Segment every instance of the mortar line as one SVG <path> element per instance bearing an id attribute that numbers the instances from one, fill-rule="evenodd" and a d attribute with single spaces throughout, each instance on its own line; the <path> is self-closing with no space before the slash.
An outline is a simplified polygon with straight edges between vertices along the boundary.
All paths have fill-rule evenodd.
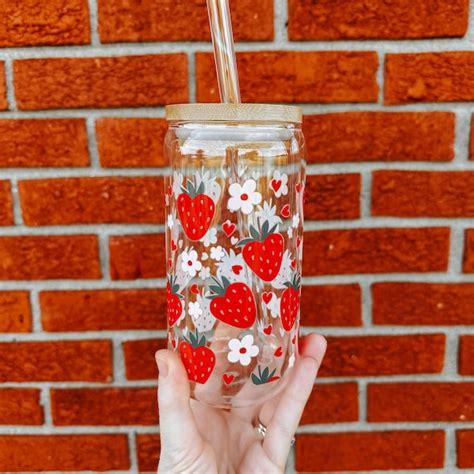
<path id="1" fill-rule="evenodd" d="M 8 106 L 8 110 L 12 111 L 16 111 L 17 109 L 16 99 L 14 89 L 14 81 L 13 64 L 13 60 L 7 57 L 4 61 L 4 73 L 6 85 L 6 91 Z"/>
<path id="2" fill-rule="evenodd" d="M 276 49 L 282 48 L 287 45 L 290 44 L 289 40 L 288 29 L 289 15 L 288 4 L 288 0 L 281 0 L 274 2 L 274 15 L 273 19 L 274 29 L 274 39 L 272 44 Z"/>
<path id="3" fill-rule="evenodd" d="M 449 258 L 448 273 L 456 275 L 458 274 L 462 274 L 462 270 L 464 253 L 464 249 L 465 231 L 464 227 L 460 225 L 456 222 L 451 228 Z"/>
<path id="4" fill-rule="evenodd" d="M 111 280 L 110 273 L 110 261 L 109 240 L 109 236 L 99 233 L 98 235 L 99 257 L 102 278 L 100 279 L 105 282 L 109 282 Z"/>
<path id="5" fill-rule="evenodd" d="M 187 52 L 188 62 L 188 88 L 189 102 L 193 103 L 197 101 L 196 80 L 196 55 L 192 52 Z"/>
<path id="6" fill-rule="evenodd" d="M 456 112 L 455 136 L 454 151 L 455 156 L 453 161 L 456 163 L 462 163 L 464 164 L 469 163 L 469 146 L 470 136 L 471 114 L 471 110 L 460 110 Z"/>
<path id="7" fill-rule="evenodd" d="M 448 471 L 446 472 L 457 472 L 457 461 L 456 444 L 455 433 L 456 429 L 452 425 L 445 428 L 445 467 Z"/>
<path id="8" fill-rule="evenodd" d="M 376 80 L 378 87 L 378 102 L 384 106 L 384 91 L 385 85 L 384 81 L 385 77 L 385 56 L 384 52 L 377 50 L 378 62 L 378 68 L 376 74 Z"/>
<path id="9" fill-rule="evenodd" d="M 90 37 L 91 41 L 89 48 L 91 46 L 96 47 L 100 45 L 100 41 L 98 29 L 99 22 L 98 21 L 98 7 L 97 0 L 88 0 L 89 10 Z"/>
<path id="10" fill-rule="evenodd" d="M 86 117 L 86 129 L 88 141 L 88 149 L 90 161 L 90 164 L 87 170 L 91 170 L 91 173 L 95 173 L 95 170 L 101 168 L 98 149 L 96 132 L 95 123 L 95 119 L 92 117 Z M 76 175 L 74 168 L 73 167 L 71 170 L 75 177 Z"/>
<path id="11" fill-rule="evenodd" d="M 361 423 L 367 423 L 367 406 L 368 402 L 367 387 L 367 383 L 365 380 L 357 379 L 358 391 L 358 408 L 359 414 L 358 421 Z"/>
<path id="12" fill-rule="evenodd" d="M 447 333 L 446 336 L 446 348 L 445 353 L 443 374 L 449 377 L 456 377 L 459 375 L 458 368 L 459 339 L 460 334 Z"/>
<path id="13" fill-rule="evenodd" d="M 125 383 L 127 379 L 126 378 L 125 371 L 124 356 L 122 348 L 122 341 L 116 338 L 112 339 L 113 349 L 113 360 L 114 378 L 113 385 L 120 385 Z"/>
<path id="14" fill-rule="evenodd" d="M 371 206 L 372 184 L 372 171 L 364 171 L 360 173 L 361 184 L 360 195 L 360 219 L 371 218 Z"/>
<path id="15" fill-rule="evenodd" d="M 32 327 L 33 333 L 37 333 L 41 337 L 43 336 L 42 332 L 43 330 L 41 316 L 41 311 L 39 299 L 39 291 L 35 288 L 31 288 L 29 293 L 30 297 L 30 301 L 32 316 Z"/>
<path id="16" fill-rule="evenodd" d="M 24 222 L 22 214 L 20 198 L 20 193 L 18 187 L 18 180 L 14 177 L 10 177 L 10 185 L 11 189 L 12 201 L 13 219 L 14 219 L 12 228 L 19 227 L 17 226 L 22 226 Z M 4 230 L 2 227 L 2 236 Z M 4 228 L 10 227 L 9 225 Z"/>
<path id="17" fill-rule="evenodd" d="M 370 283 L 365 280 L 361 280 L 359 283 L 361 294 L 361 304 L 362 324 L 364 328 L 375 327 L 372 323 L 372 300 L 371 287 Z"/>
<path id="18" fill-rule="evenodd" d="M 129 472 L 135 473 L 139 473 L 138 466 L 138 462 L 137 451 L 136 446 L 137 434 L 136 430 L 131 430 L 133 431 L 128 432 L 128 439 L 129 455 L 130 465 Z"/>
<path id="19" fill-rule="evenodd" d="M 42 407 L 43 405 L 44 419 L 44 425 L 50 429 L 54 427 L 52 416 L 51 402 L 50 391 L 50 387 L 41 386 L 40 397 Z"/>

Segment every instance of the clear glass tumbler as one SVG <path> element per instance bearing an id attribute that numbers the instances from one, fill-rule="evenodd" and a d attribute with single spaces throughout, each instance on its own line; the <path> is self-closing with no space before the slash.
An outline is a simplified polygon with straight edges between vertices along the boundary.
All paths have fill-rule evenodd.
<path id="1" fill-rule="evenodd" d="M 165 150 L 172 171 L 166 182 L 167 316 L 170 348 L 179 352 L 189 377 L 193 397 L 215 407 L 246 406 L 271 397 L 285 385 L 298 353 L 298 338 L 303 239 L 303 200 L 305 181 L 304 140 L 301 128 L 301 108 L 288 106 L 245 104 L 190 104 L 169 106 L 166 111 L 169 128 L 165 142 Z"/>

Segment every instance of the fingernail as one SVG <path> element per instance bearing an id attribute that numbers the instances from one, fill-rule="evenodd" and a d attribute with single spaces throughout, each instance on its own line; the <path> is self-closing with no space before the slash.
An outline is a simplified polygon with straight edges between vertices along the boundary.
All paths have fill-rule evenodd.
<path id="1" fill-rule="evenodd" d="M 165 378 L 168 374 L 168 363 L 163 359 L 158 356 L 157 355 L 156 359 L 160 378 Z"/>

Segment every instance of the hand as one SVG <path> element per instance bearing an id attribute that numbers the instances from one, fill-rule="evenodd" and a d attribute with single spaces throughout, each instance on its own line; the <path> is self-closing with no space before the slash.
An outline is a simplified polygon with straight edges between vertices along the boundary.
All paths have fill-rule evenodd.
<path id="1" fill-rule="evenodd" d="M 160 418 L 161 455 L 157 473 L 182 473 L 205 474 L 234 472 L 255 474 L 283 472 L 291 446 L 291 442 L 299 423 L 304 408 L 313 387 L 315 379 L 326 349 L 326 342 L 324 338 L 315 334 L 310 334 L 301 340 L 300 355 L 294 367 L 291 379 L 280 395 L 264 403 L 262 407 L 234 408 L 229 411 L 212 408 L 190 399 L 190 390 L 186 372 L 178 355 L 172 351 L 161 350 L 156 353 L 156 359 L 159 370 L 159 386 L 158 395 Z M 256 434 L 253 423 L 258 415 L 267 428 L 266 436 L 262 441 Z"/>

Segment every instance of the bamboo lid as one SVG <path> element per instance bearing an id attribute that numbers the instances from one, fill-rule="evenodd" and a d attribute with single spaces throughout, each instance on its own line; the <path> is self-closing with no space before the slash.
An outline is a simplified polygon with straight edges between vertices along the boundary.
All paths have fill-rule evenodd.
<path id="1" fill-rule="evenodd" d="M 278 122 L 301 123 L 303 114 L 302 108 L 296 106 L 292 106 L 272 104 L 223 104 L 217 103 L 209 104 L 188 104 L 170 105 L 166 106 L 166 119 L 169 121 L 218 121 L 261 122 Z"/>

